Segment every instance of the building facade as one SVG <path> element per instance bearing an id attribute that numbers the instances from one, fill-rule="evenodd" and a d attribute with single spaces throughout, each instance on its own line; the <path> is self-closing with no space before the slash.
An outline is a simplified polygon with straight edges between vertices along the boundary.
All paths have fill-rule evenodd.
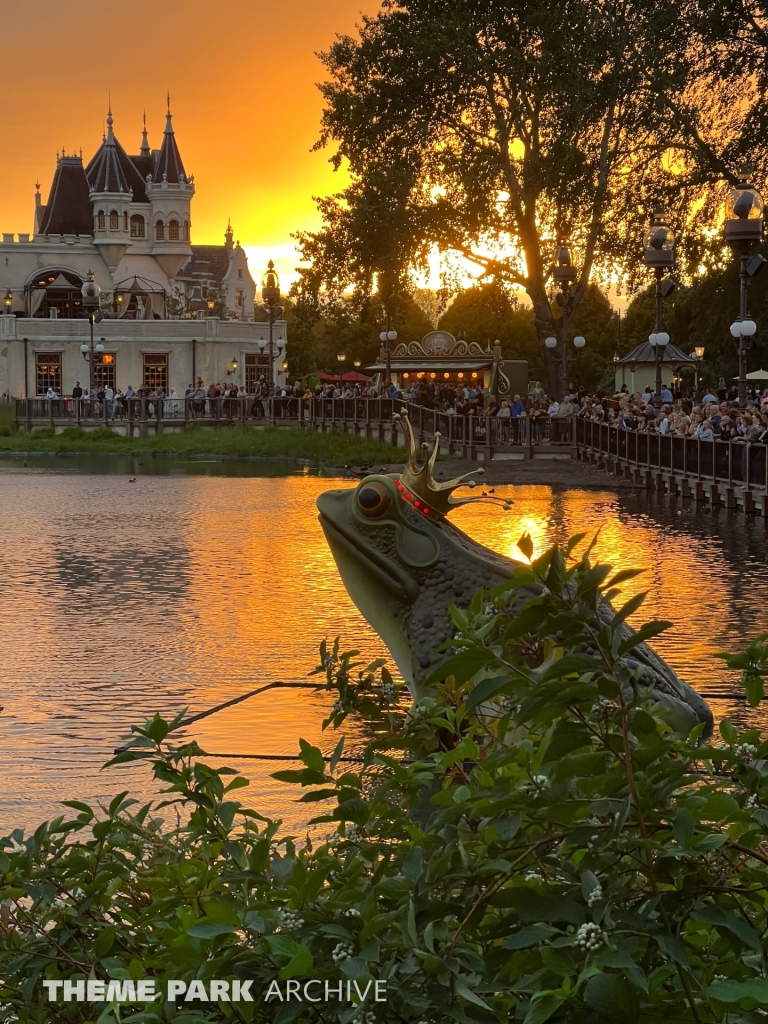
<path id="1" fill-rule="evenodd" d="M 17 398 L 45 395 L 49 386 L 64 394 L 90 375 L 79 347 L 90 340 L 90 327 L 80 291 L 90 271 L 101 290 L 95 338 L 106 346 L 95 367 L 97 380 L 124 387 L 159 386 L 182 393 L 198 376 L 208 383 L 232 380 L 250 389 L 261 374 L 280 382 L 285 380 L 286 323 L 275 322 L 270 359 L 268 325 L 254 322 L 255 285 L 245 254 L 228 223 L 223 245 L 193 245 L 191 206 L 195 191 L 194 175 L 186 172 L 174 132 L 169 104 L 161 146 L 151 150 L 145 121 L 139 153 L 130 156 L 117 139 L 110 109 L 101 146 L 87 165 L 80 155 L 59 154 L 46 204 L 37 185 L 33 233 L 3 233 L 0 248 L 0 293 L 4 314 L 0 319 L 0 392 Z"/>

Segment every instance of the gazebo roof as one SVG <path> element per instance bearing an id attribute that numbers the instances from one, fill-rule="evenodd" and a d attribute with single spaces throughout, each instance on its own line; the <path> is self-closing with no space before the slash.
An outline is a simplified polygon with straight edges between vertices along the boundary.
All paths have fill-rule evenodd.
<path id="1" fill-rule="evenodd" d="M 617 361 L 618 365 L 656 364 L 655 348 L 645 341 L 634 349 L 628 354 Z M 662 363 L 672 365 L 695 365 L 697 360 L 687 355 L 675 345 L 668 343 L 663 350 Z"/>

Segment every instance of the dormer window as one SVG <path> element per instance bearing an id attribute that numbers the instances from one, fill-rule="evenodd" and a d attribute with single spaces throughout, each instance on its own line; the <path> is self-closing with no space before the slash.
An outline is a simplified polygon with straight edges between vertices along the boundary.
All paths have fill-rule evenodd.
<path id="1" fill-rule="evenodd" d="M 99 210 L 97 216 L 98 229 L 104 230 L 106 226 L 106 222 L 105 213 L 103 210 Z"/>
<path id="2" fill-rule="evenodd" d="M 145 238 L 145 221 L 143 217 L 139 215 L 133 215 L 130 219 L 130 236 L 133 238 Z"/>
<path id="3" fill-rule="evenodd" d="M 119 230 L 119 216 L 117 211 L 114 210 L 110 212 L 110 230 Z"/>
<path id="4" fill-rule="evenodd" d="M 156 221 L 156 228 L 155 232 L 156 236 L 156 240 L 164 240 L 165 236 L 164 225 L 162 221 Z"/>
<path id="5" fill-rule="evenodd" d="M 171 220 L 168 225 L 169 231 L 169 235 L 168 233 L 169 240 L 179 240 L 179 222 L 175 220 Z"/>

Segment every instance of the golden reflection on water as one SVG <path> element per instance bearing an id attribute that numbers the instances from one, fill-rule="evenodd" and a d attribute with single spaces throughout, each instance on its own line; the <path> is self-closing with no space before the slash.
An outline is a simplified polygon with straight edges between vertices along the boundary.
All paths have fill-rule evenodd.
<path id="1" fill-rule="evenodd" d="M 316 517 L 315 499 L 323 489 L 354 484 L 304 474 L 269 478 L 196 475 L 141 475 L 133 486 L 121 475 L 0 468 L 0 681 L 0 834 L 56 813 L 59 799 L 100 800 L 129 785 L 144 796 L 154 791 L 145 769 L 98 770 L 130 726 L 158 712 L 169 717 L 185 706 L 194 714 L 273 680 L 303 682 L 316 663 L 319 640 L 340 636 L 344 648 L 359 648 L 367 659 L 386 654 L 380 641 L 356 611 L 342 587 Z M 650 596 L 635 622 L 652 617 L 670 618 L 675 627 L 653 644 L 686 680 L 704 691 L 735 689 L 713 655 L 767 628 L 761 595 L 768 581 L 764 521 L 640 495 L 527 486 L 510 490 L 516 503 L 507 515 L 490 506 L 472 505 L 457 510 L 452 521 L 480 542 L 514 558 L 521 533 L 530 533 L 537 553 L 577 532 L 600 532 L 595 553 L 619 568 L 643 566 L 647 573 L 627 585 L 625 597 L 646 589 Z M 330 750 L 338 737 L 320 732 L 331 698 L 308 690 L 267 693 L 202 721 L 190 731 L 206 750 L 225 754 L 296 753 L 299 736 Z M 264 813 L 278 814 L 299 827 L 305 815 L 294 792 L 268 778 L 280 765 L 239 759 L 232 762 L 253 780 L 247 799 Z M 718 699 L 713 709 L 745 721 L 749 714 L 742 703 Z M 347 739 L 351 750 L 362 741 L 352 726 Z"/>

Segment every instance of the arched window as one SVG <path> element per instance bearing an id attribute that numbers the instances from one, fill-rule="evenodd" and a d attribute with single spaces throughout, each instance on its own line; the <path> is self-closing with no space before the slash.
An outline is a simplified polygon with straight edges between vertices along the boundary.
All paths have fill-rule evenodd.
<path id="1" fill-rule="evenodd" d="M 104 230 L 106 226 L 106 222 L 105 213 L 103 210 L 99 210 L 97 215 L 98 229 Z"/>
<path id="2" fill-rule="evenodd" d="M 129 226 L 128 219 L 128 213 L 124 211 L 123 218 L 123 230 L 127 231 Z"/>
<path id="3" fill-rule="evenodd" d="M 165 238 L 164 225 L 162 221 L 156 221 L 156 240 L 162 240 Z"/>
<path id="4" fill-rule="evenodd" d="M 145 238 L 145 221 L 143 217 L 139 215 L 133 215 L 130 219 L 130 236 L 133 238 Z"/>
<path id="5" fill-rule="evenodd" d="M 189 222 L 185 220 L 183 224 L 183 240 L 189 241 Z"/>
<path id="6" fill-rule="evenodd" d="M 179 240 L 179 223 L 175 220 L 171 220 L 168 225 L 169 231 L 168 236 L 170 240 Z"/>
<path id="7" fill-rule="evenodd" d="M 117 211 L 114 210 L 110 212 L 110 230 L 119 230 L 119 216 Z"/>

